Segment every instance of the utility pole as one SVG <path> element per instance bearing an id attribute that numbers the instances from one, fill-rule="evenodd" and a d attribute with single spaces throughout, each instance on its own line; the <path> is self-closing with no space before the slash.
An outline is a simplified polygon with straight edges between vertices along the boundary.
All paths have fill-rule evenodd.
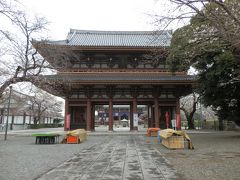
<path id="1" fill-rule="evenodd" d="M 200 98 L 200 121 L 199 128 L 201 127 L 202 130 L 203 118 L 202 105 L 201 101 L 202 102 Z"/>
<path id="2" fill-rule="evenodd" d="M 8 124 L 9 113 L 10 107 L 10 103 L 12 91 L 12 86 L 8 87 L 10 88 L 9 98 L 8 102 L 7 115 L 6 125 L 5 129 L 6 127 L 5 131 L 5 135 L 4 139 L 6 142 L 7 138 Z"/>

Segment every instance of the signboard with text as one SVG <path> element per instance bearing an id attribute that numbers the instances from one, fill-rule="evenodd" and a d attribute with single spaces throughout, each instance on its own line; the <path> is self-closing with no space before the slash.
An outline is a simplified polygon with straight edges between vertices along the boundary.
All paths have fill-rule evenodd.
<path id="1" fill-rule="evenodd" d="M 136 127 L 138 126 L 138 115 L 139 114 L 135 113 L 133 115 L 133 126 Z"/>

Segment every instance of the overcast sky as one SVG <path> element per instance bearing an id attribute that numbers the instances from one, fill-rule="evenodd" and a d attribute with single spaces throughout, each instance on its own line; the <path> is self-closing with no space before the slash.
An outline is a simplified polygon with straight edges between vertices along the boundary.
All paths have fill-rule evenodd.
<path id="1" fill-rule="evenodd" d="M 161 1 L 153 0 L 20 0 L 26 9 L 32 13 L 44 16 L 52 23 L 49 27 L 49 35 L 51 39 L 65 39 L 68 32 L 70 28 L 89 30 L 153 30 L 157 28 L 152 23 L 154 18 L 148 15 L 153 14 L 159 13 L 167 8 L 166 4 L 166 0 L 159 0 Z"/>

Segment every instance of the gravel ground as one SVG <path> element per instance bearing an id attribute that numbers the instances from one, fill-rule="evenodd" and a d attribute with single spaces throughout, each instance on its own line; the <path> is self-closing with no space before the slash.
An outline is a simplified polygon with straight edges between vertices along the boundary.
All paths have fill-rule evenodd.
<path id="1" fill-rule="evenodd" d="M 55 167 L 74 156 L 74 154 L 79 153 L 83 148 L 87 148 L 103 142 L 105 138 L 103 137 L 100 138 L 95 136 L 88 137 L 88 140 L 82 144 L 73 144 L 69 145 L 64 144 L 38 145 L 34 144 L 36 139 L 33 137 L 22 137 L 8 136 L 8 141 L 3 141 L 3 136 L 0 136 L 0 180 L 28 180 L 33 179 Z"/>
<path id="2" fill-rule="evenodd" d="M 235 180 L 240 179 L 240 132 L 215 132 L 211 133 L 191 133 L 189 135 L 193 142 L 195 149 L 193 150 L 169 150 L 158 143 L 155 137 L 145 137 L 146 141 L 150 141 L 169 161 L 179 173 L 183 175 L 183 179 L 212 180 L 216 179 L 227 180 Z M 0 180 L 20 180 L 22 179 L 27 180 L 36 178 L 67 160 L 71 159 L 76 154 L 85 148 L 89 148 L 93 146 L 103 144 L 107 137 L 98 135 L 99 136 L 89 136 L 87 141 L 82 144 L 70 145 L 61 144 L 47 145 L 35 145 L 35 139 L 32 137 L 26 137 L 8 136 L 8 141 L 3 141 L 3 136 L 0 136 Z"/>
<path id="3" fill-rule="evenodd" d="M 192 180 L 240 180 L 240 169 L 239 171 L 240 164 L 240 132 L 214 132 L 216 133 L 189 134 L 190 138 L 191 138 L 195 148 L 194 150 L 169 150 L 162 146 L 158 146 L 158 148 L 161 152 L 170 162 L 179 173 L 184 175 L 185 179 Z"/>

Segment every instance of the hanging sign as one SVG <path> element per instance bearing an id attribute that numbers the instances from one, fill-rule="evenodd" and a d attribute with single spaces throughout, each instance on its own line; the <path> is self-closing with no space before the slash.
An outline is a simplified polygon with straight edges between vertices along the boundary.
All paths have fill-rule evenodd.
<path id="1" fill-rule="evenodd" d="M 139 114 L 135 113 L 133 115 L 133 126 L 136 127 L 138 126 L 138 115 Z"/>

